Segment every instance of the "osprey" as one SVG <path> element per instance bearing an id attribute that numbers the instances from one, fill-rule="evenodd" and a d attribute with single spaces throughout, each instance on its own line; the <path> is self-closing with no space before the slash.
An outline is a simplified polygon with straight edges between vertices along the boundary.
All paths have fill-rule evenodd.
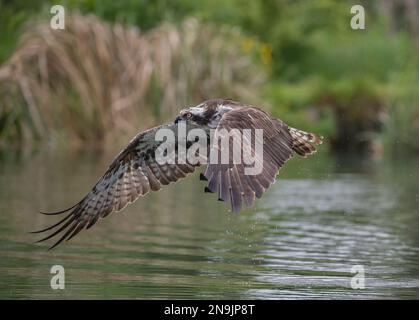
<path id="1" fill-rule="evenodd" d="M 235 162 L 221 163 L 208 161 L 205 172 L 199 178 L 208 182 L 204 192 L 218 193 L 218 200 L 230 202 L 233 212 L 239 212 L 243 206 L 250 207 L 274 182 L 278 171 L 294 153 L 304 157 L 313 154 L 317 149 L 313 146 L 322 143 L 322 137 L 290 127 L 280 120 L 272 117 L 264 111 L 254 106 L 247 105 L 228 99 L 211 99 L 193 107 L 181 111 L 174 122 L 155 127 L 140 133 L 119 153 L 93 188 L 83 199 L 68 209 L 42 214 L 53 215 L 68 213 L 62 220 L 46 228 L 32 233 L 42 233 L 53 229 L 52 233 L 37 242 L 45 241 L 55 236 L 60 236 L 50 249 L 78 234 L 84 228 L 88 229 L 94 225 L 99 218 L 104 218 L 113 212 L 120 211 L 130 203 L 152 191 L 157 191 L 163 186 L 180 179 L 195 171 L 196 167 L 205 163 L 205 159 L 197 163 L 175 161 L 174 163 L 160 163 L 156 159 L 156 151 L 164 142 L 156 138 L 157 132 L 162 129 L 176 130 L 180 123 L 184 123 L 189 130 L 198 128 L 204 130 L 208 137 L 225 135 L 234 129 L 236 133 L 242 133 L 247 129 L 255 130 L 259 129 L 263 130 L 262 151 L 258 153 L 254 146 L 245 145 L 242 147 L 249 147 L 257 162 L 262 165 L 262 170 L 258 174 L 250 175 L 245 174 L 245 164 Z M 207 158 L 211 152 L 221 153 L 222 149 L 218 143 L 210 143 L 210 138 L 206 145 L 208 149 Z M 176 147 L 180 139 L 177 135 L 173 149 L 177 160 L 180 155 L 180 148 Z M 191 142 L 186 142 L 186 153 L 191 147 Z M 243 139 L 243 144 L 249 144 L 250 139 Z M 234 147 L 229 145 L 229 155 Z M 227 139 L 233 139 L 234 134 Z"/>

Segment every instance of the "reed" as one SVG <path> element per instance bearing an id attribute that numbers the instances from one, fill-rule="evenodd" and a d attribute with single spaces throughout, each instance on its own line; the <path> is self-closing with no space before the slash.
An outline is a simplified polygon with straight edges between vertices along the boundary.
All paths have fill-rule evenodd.
<path id="1" fill-rule="evenodd" d="M 117 137 L 125 138 L 139 130 L 170 118 L 186 105 L 197 103 L 207 98 L 220 96 L 256 102 L 258 89 L 266 78 L 264 72 L 252 58 L 252 53 L 244 52 L 241 45 L 243 41 L 242 35 L 235 30 L 203 24 L 194 19 L 188 19 L 178 26 L 165 24 L 143 33 L 136 27 L 104 23 L 94 16 L 73 15 L 66 18 L 66 30 L 52 30 L 48 23 L 31 24 L 22 35 L 17 49 L 7 62 L 0 68 L 0 148 L 11 145 L 29 145 L 36 141 L 54 137 L 62 138 L 63 142 L 73 145 L 102 145 L 113 141 Z"/>

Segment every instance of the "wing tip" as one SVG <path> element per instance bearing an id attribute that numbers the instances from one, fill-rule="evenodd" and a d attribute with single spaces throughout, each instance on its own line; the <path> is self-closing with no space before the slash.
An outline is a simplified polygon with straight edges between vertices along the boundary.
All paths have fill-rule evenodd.
<path id="1" fill-rule="evenodd" d="M 52 215 L 58 215 L 69 211 L 73 209 L 78 205 L 80 204 L 80 202 L 84 200 L 84 199 L 82 200 L 70 207 L 66 209 L 61 210 L 53 212 L 49 212 L 39 211 L 40 214 L 51 216 Z"/>

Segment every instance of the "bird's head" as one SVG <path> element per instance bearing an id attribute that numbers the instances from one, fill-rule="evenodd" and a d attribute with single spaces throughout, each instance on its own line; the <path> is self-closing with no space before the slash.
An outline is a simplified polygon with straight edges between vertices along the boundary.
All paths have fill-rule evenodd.
<path id="1" fill-rule="evenodd" d="M 181 121 L 185 121 L 187 125 L 188 124 L 202 127 L 203 126 L 207 126 L 211 128 L 215 128 L 224 113 L 231 110 L 231 107 L 224 103 L 223 102 L 227 100 L 215 99 L 211 99 L 213 100 L 208 100 L 196 106 L 184 109 L 180 111 L 179 115 L 175 118 L 175 124 Z"/>

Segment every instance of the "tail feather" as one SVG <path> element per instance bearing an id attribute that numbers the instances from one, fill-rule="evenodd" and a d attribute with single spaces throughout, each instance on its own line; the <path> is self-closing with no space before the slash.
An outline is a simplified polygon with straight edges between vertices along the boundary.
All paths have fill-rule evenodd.
<path id="1" fill-rule="evenodd" d="M 322 144 L 323 137 L 315 134 L 306 132 L 295 128 L 289 127 L 289 131 L 293 140 L 293 147 L 292 147 L 295 152 L 301 156 L 305 156 L 310 155 L 316 152 L 316 148 L 314 145 Z"/>

